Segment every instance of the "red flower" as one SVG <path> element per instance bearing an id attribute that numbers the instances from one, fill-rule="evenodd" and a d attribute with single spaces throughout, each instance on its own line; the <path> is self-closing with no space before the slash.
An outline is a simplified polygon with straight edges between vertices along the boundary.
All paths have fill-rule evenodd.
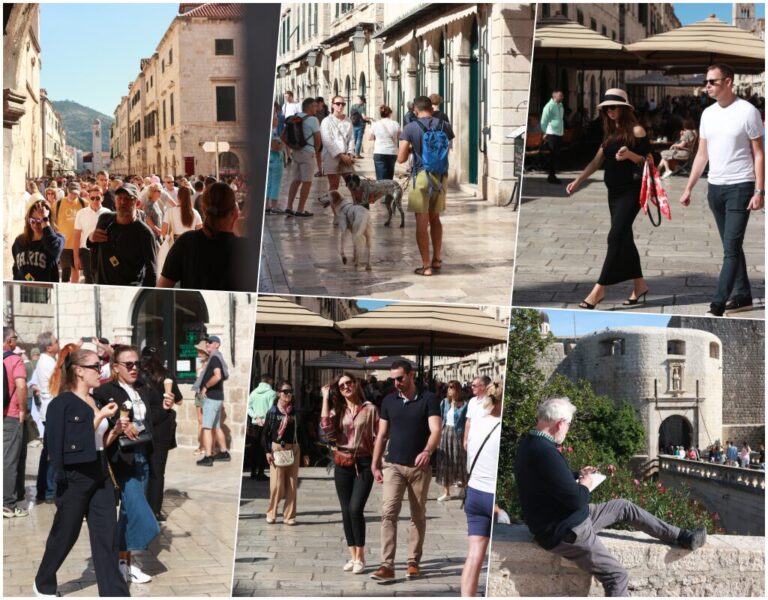
<path id="1" fill-rule="evenodd" d="M 558 452 L 562 453 L 563 449 L 562 446 L 557 446 L 556 448 Z"/>
<path id="2" fill-rule="evenodd" d="M 567 451 L 568 453 L 572 453 L 574 451 L 573 447 L 568 446 Z"/>
<path id="3" fill-rule="evenodd" d="M 637 479 L 633 479 L 633 484 L 637 487 L 641 486 L 640 485 L 640 481 Z"/>
<path id="4" fill-rule="evenodd" d="M 608 464 L 606 468 L 607 472 L 611 475 L 615 474 L 617 470 L 617 468 L 615 465 L 611 464 Z"/>
<path id="5" fill-rule="evenodd" d="M 671 519 L 673 516 L 673 515 L 672 511 L 667 511 L 667 517 Z"/>

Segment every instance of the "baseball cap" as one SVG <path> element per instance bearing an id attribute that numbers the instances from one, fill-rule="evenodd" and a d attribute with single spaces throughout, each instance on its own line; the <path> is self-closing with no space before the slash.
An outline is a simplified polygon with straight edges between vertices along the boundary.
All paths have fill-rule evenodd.
<path id="1" fill-rule="evenodd" d="M 123 183 L 123 185 L 118 188 L 115 193 L 117 194 L 124 193 L 137 199 L 139 195 L 137 187 L 133 184 L 129 183 Z"/>
<path id="2" fill-rule="evenodd" d="M 81 188 L 79 183 L 75 181 L 68 183 L 67 189 L 70 191 L 80 191 Z"/>
<path id="3" fill-rule="evenodd" d="M 221 339 L 217 336 L 209 336 L 204 339 L 209 343 L 221 343 Z"/>

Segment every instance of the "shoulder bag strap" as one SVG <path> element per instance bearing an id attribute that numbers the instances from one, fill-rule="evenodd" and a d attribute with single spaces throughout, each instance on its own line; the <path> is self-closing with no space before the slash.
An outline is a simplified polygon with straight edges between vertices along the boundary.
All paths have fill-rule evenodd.
<path id="1" fill-rule="evenodd" d="M 484 447 L 493 433 L 500 425 L 502 421 L 499 421 L 491 430 L 488 434 L 483 441 L 476 454 L 471 465 L 467 478 L 467 487 L 471 477 L 472 473 L 479 457 Z M 462 500 L 462 509 L 464 505 L 464 500 Z"/>

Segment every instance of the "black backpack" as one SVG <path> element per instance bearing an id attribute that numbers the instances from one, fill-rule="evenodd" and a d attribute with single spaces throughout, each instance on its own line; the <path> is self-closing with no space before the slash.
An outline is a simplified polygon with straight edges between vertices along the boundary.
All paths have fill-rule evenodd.
<path id="1" fill-rule="evenodd" d="M 294 150 L 299 150 L 308 144 L 308 143 L 304 136 L 303 126 L 305 117 L 296 114 L 289 117 L 285 120 L 285 138 L 287 146 Z"/>
<path id="2" fill-rule="evenodd" d="M 350 118 L 352 125 L 356 127 L 361 125 L 363 122 L 363 118 L 361 113 L 356 109 L 352 109 L 350 114 Z"/>
<path id="3" fill-rule="evenodd" d="M 14 354 L 12 351 L 3 351 L 3 375 L 4 393 L 3 400 L 4 412 L 7 410 L 10 404 L 10 388 L 8 380 L 8 376 L 5 365 L 5 359 L 10 356 Z"/>

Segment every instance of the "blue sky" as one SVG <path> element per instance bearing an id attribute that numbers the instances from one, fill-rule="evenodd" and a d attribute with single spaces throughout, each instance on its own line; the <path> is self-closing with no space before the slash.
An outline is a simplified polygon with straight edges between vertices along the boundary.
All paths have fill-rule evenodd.
<path id="1" fill-rule="evenodd" d="M 731 24 L 731 19 L 732 3 L 726 3 L 722 4 L 716 3 L 673 3 L 676 15 L 683 25 L 687 25 L 704 19 L 714 13 L 718 19 Z M 762 2 L 756 5 L 756 17 L 765 17 L 765 6 Z"/>
<path id="2" fill-rule="evenodd" d="M 394 303 L 390 301 L 363 300 L 358 300 L 357 305 L 368 310 L 375 310 Z"/>
<path id="3" fill-rule="evenodd" d="M 40 4 L 41 84 L 52 100 L 72 100 L 111 116 L 121 97 L 127 93 L 129 83 L 139 74 L 140 58 L 150 58 L 178 10 L 178 4 Z"/>
<path id="4" fill-rule="evenodd" d="M 581 310 L 580 311 L 547 309 L 543 311 L 549 316 L 552 333 L 557 336 L 574 336 L 574 320 L 575 322 L 575 335 L 579 336 L 609 327 L 643 326 L 656 327 L 666 327 L 670 319 L 670 315 L 660 315 L 625 312 L 603 312 L 599 311 L 593 312 Z"/>

